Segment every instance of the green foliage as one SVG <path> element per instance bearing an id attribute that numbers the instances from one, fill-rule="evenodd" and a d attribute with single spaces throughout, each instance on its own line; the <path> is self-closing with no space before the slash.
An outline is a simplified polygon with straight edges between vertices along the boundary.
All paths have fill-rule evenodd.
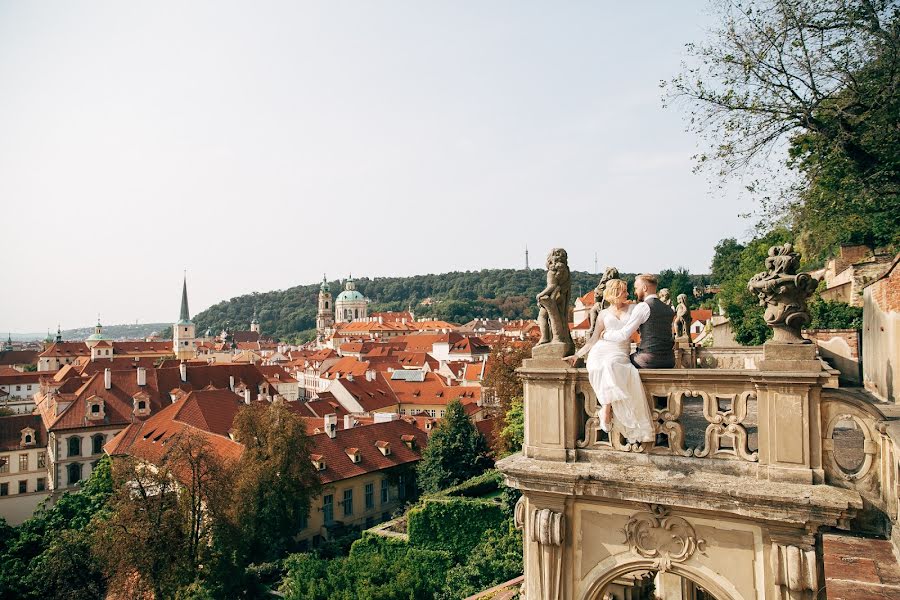
<path id="1" fill-rule="evenodd" d="M 365 278 L 355 280 L 358 290 L 371 300 L 370 312 L 412 308 L 418 317 L 436 318 L 463 324 L 477 317 L 518 319 L 536 317 L 535 296 L 547 283 L 544 269 L 519 270 L 513 269 L 484 269 L 479 271 L 456 272 L 405 277 Z M 276 291 L 248 294 L 217 303 L 194 317 L 199 333 L 209 328 L 216 332 L 225 327 L 239 330 L 248 329 L 253 312 L 257 308 L 263 333 L 279 339 L 303 341 L 314 337 L 318 295 L 320 282 Z M 595 288 L 600 276 L 595 274 L 573 271 L 571 275 L 573 292 L 579 294 Z M 344 288 L 338 280 L 328 283 L 334 298 Z M 420 304 L 427 298 L 431 298 L 431 305 Z"/>
<path id="2" fill-rule="evenodd" d="M 697 305 L 693 293 L 693 289 L 695 285 L 704 285 L 709 282 L 705 276 L 696 277 L 690 275 L 689 271 L 683 267 L 675 269 L 666 269 L 660 272 L 658 276 L 658 289 L 668 288 L 670 291 L 670 297 L 674 303 L 679 294 L 687 294 L 689 305 L 693 307 Z"/>
<path id="3" fill-rule="evenodd" d="M 480 475 L 469 479 L 460 484 L 445 489 L 433 495 L 436 497 L 455 496 L 459 497 L 478 498 L 497 491 L 502 484 L 503 477 L 499 471 L 492 469 Z"/>
<path id="4" fill-rule="evenodd" d="M 90 478 L 84 482 L 80 493 L 64 493 L 54 506 L 40 508 L 33 517 L 17 528 L 9 527 L 4 521 L 0 526 L 0 597 L 21 599 L 66 598 L 79 599 L 104 598 L 107 584 L 89 549 L 92 520 L 103 517 L 113 490 L 109 459 L 105 457 L 99 461 Z"/>
<path id="5" fill-rule="evenodd" d="M 765 260 L 770 246 L 790 241 L 791 235 L 787 230 L 780 228 L 749 242 L 739 249 L 729 240 L 724 240 L 717 245 L 713 265 L 721 265 L 719 271 L 725 279 L 719 280 L 722 289 L 716 297 L 731 321 L 736 340 L 743 345 L 758 345 L 764 343 L 773 332 L 763 319 L 763 309 L 757 297 L 747 289 L 747 282 L 756 274 L 765 269 Z"/>
<path id="6" fill-rule="evenodd" d="M 427 499 L 420 505 L 410 510 L 407 515 L 409 540 L 413 547 L 447 551 L 457 560 L 463 559 L 479 544 L 485 532 L 498 527 L 506 520 L 502 507 L 499 503 L 488 500 L 452 497 L 444 499 Z"/>
<path id="7" fill-rule="evenodd" d="M 312 442 L 300 417 L 283 404 L 255 404 L 242 408 L 233 421 L 234 437 L 246 447 L 237 466 L 233 510 L 229 512 L 230 540 L 248 563 L 279 558 L 289 549 L 303 519 L 308 515 L 311 499 L 316 496 L 320 487 L 319 478 L 309 457 Z"/>
<path id="8" fill-rule="evenodd" d="M 488 449 L 484 438 L 466 415 L 463 406 L 457 398 L 447 404 L 445 416 L 432 434 L 417 469 L 419 486 L 425 493 L 432 493 L 460 483 L 485 471 L 490 465 L 490 461 L 487 457 Z"/>
<path id="9" fill-rule="evenodd" d="M 287 573 L 279 589 L 287 600 L 355 600 L 361 598 L 376 600 L 416 600 L 430 598 L 443 586 L 445 574 L 452 564 L 449 554 L 443 552 L 405 547 L 401 544 L 367 540 L 345 558 L 326 560 L 310 554 L 293 554 L 286 561 Z"/>
<path id="10" fill-rule="evenodd" d="M 838 301 L 829 301 L 819 298 L 809 303 L 809 309 L 812 319 L 808 329 L 862 329 L 863 308 L 854 306 Z"/>
<path id="11" fill-rule="evenodd" d="M 207 588 L 200 582 L 192 582 L 191 584 L 178 590 L 175 596 L 175 600 L 214 600 L 215 597 L 212 591 Z"/>
<path id="12" fill-rule="evenodd" d="M 475 594 L 485 589 L 515 578 L 523 573 L 523 542 L 521 532 L 513 527 L 511 523 L 506 522 L 496 529 L 487 532 L 480 543 L 474 547 L 465 563 L 455 566 L 448 571 L 445 584 L 441 593 L 435 597 L 439 600 L 453 600 L 462 599 Z"/>
<path id="13" fill-rule="evenodd" d="M 817 265 L 833 254 L 841 243 L 859 243 L 896 248 L 900 241 L 900 129 L 896 126 L 900 117 L 900 6 L 887 0 L 749 0 L 718 3 L 719 22 L 710 38 L 699 44 L 688 44 L 689 61 L 670 85 L 670 98 L 687 99 L 692 106 L 689 126 L 704 138 L 710 152 L 700 154 L 698 166 L 716 165 L 723 177 L 748 168 L 760 177 L 747 188 L 761 200 L 760 231 L 767 231 L 780 224 L 790 226 L 807 261 Z M 771 167 L 771 151 L 785 145 L 789 148 L 786 164 L 794 177 Z"/>
<path id="14" fill-rule="evenodd" d="M 522 397 L 512 399 L 509 408 L 506 412 L 505 425 L 500 432 L 499 437 L 506 453 L 513 453 L 521 451 L 524 440 L 524 405 Z"/>

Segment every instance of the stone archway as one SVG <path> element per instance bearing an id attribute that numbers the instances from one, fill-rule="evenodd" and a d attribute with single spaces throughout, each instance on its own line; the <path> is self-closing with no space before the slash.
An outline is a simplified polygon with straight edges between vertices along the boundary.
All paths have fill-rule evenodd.
<path id="1" fill-rule="evenodd" d="M 625 557 L 612 557 L 595 566 L 585 577 L 587 584 L 580 586 L 580 592 L 576 592 L 576 597 L 580 600 L 602 600 L 602 594 L 605 588 L 616 579 L 636 571 L 660 571 L 660 563 L 656 560 L 644 558 Z M 690 566 L 676 563 L 668 566 L 666 572 L 680 576 L 704 588 L 718 600 L 746 600 L 731 583 L 718 574 L 703 566 Z"/>

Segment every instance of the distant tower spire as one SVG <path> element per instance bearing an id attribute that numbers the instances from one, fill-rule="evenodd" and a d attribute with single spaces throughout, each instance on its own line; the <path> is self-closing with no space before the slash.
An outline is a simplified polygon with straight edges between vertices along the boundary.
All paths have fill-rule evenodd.
<path id="1" fill-rule="evenodd" d="M 59 322 L 58 324 L 56 336 L 56 342 L 62 342 L 61 328 Z"/>
<path id="2" fill-rule="evenodd" d="M 594 270 L 594 274 L 599 273 L 598 266 L 598 259 L 597 254 L 595 251 Z"/>
<path id="3" fill-rule="evenodd" d="M 183 290 L 181 302 L 181 306 L 179 320 L 181 322 L 189 322 L 190 320 L 188 303 L 186 283 L 186 275 L 185 273 L 183 284 Z"/>
<path id="4" fill-rule="evenodd" d="M 525 247 L 525 268 L 526 270 L 530 270 L 529 261 L 529 254 L 527 244 Z"/>

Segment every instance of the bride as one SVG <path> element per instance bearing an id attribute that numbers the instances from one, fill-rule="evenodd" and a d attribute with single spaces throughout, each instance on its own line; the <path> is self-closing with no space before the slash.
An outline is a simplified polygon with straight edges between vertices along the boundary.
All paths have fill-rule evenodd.
<path id="1" fill-rule="evenodd" d="M 601 407 L 599 416 L 600 426 L 606 432 L 610 431 L 613 417 L 617 420 L 629 442 L 650 442 L 654 440 L 654 431 L 638 370 L 630 362 L 630 340 L 615 342 L 601 339 L 604 331 L 624 328 L 633 307 L 629 302 L 626 282 L 620 279 L 612 279 L 607 282 L 603 298 L 611 305 L 599 313 L 596 326 L 590 339 L 576 354 L 564 359 L 574 366 L 577 360 L 586 354 L 589 380 Z"/>

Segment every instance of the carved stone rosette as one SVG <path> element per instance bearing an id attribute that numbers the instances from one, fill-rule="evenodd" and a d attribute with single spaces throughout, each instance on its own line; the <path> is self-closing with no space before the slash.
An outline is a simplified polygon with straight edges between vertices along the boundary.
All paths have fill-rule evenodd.
<path id="1" fill-rule="evenodd" d="M 530 516 L 530 535 L 531 541 L 537 544 L 541 595 L 540 599 L 555 600 L 562 598 L 562 546 L 565 535 L 565 515 L 561 513 L 546 508 L 533 511 Z"/>
<path id="2" fill-rule="evenodd" d="M 765 307 L 764 318 L 767 324 L 774 329 L 773 341 L 780 343 L 810 343 L 801 337 L 801 328 L 811 321 L 807 306 L 807 300 L 817 288 L 819 281 L 806 273 L 797 273 L 801 255 L 793 250 L 792 244 L 788 243 L 781 246 L 770 246 L 765 262 L 766 270 L 755 275 L 748 283 L 748 289 L 759 297 L 760 305 Z"/>
<path id="3" fill-rule="evenodd" d="M 773 543 L 771 551 L 772 567 L 775 577 L 775 581 L 779 594 L 779 599 L 788 600 L 811 600 L 815 598 L 818 587 L 818 576 L 816 556 L 814 549 L 803 549 L 796 546 Z"/>
<path id="4" fill-rule="evenodd" d="M 688 560 L 697 552 L 704 553 L 706 541 L 698 537 L 692 525 L 684 518 L 671 515 L 667 507 L 650 504 L 647 511 L 638 512 L 631 516 L 625 527 L 625 541 L 635 553 L 646 558 L 655 559 L 654 569 L 663 572 L 668 571 L 673 563 L 682 563 Z"/>

